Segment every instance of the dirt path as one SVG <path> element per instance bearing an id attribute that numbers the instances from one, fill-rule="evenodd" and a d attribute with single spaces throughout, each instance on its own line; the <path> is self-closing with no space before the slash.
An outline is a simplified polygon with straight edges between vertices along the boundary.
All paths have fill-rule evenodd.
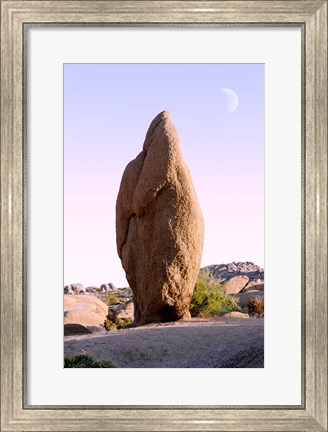
<path id="1" fill-rule="evenodd" d="M 245 319 L 229 318 L 195 319 L 183 320 L 174 323 L 156 324 L 134 328 L 111 331 L 104 335 L 65 336 L 65 356 L 77 354 L 83 352 L 90 354 L 97 359 L 111 359 L 119 368 L 227 368 L 264 367 L 264 319 Z"/>

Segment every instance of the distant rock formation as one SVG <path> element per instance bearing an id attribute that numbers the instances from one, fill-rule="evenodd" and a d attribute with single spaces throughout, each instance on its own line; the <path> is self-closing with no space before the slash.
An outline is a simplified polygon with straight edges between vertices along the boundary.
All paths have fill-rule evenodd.
<path id="1" fill-rule="evenodd" d="M 64 294 L 72 294 L 70 295 L 77 294 L 85 294 L 86 292 L 86 290 L 83 284 L 79 283 L 73 283 L 75 284 L 68 285 L 64 287 Z"/>
<path id="2" fill-rule="evenodd" d="M 209 272 L 213 276 L 221 280 L 221 282 L 226 282 L 236 276 L 247 276 L 249 280 L 248 284 L 254 283 L 258 284 L 264 282 L 264 269 L 251 262 L 233 262 L 228 264 L 220 264 L 210 265 L 202 268 L 200 272 Z"/>
<path id="3" fill-rule="evenodd" d="M 96 294 L 97 292 L 97 287 L 93 286 L 90 286 L 86 288 L 86 293 L 89 294 Z"/>
<path id="4" fill-rule="evenodd" d="M 199 269 L 203 245 L 204 229 L 202 216 L 189 172 L 183 160 L 176 131 L 168 112 L 164 111 L 153 120 L 149 127 L 141 153 L 127 165 L 122 178 L 116 205 L 116 225 L 117 247 L 127 279 L 134 294 L 135 324 L 172 321 L 189 315 L 189 306 Z"/>
<path id="5" fill-rule="evenodd" d="M 116 290 L 116 288 L 114 284 L 110 282 L 111 283 L 103 284 L 101 285 L 100 290 L 102 292 L 112 292 Z"/>

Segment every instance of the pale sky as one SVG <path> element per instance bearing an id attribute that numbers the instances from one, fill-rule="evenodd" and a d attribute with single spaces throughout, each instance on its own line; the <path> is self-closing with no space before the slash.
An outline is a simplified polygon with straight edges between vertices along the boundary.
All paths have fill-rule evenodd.
<path id="1" fill-rule="evenodd" d="M 168 110 L 177 129 L 183 156 L 191 174 L 205 222 L 205 239 L 201 266 L 239 261 L 252 261 L 264 268 L 264 64 L 65 64 L 64 69 L 64 284 L 80 282 L 87 286 L 99 286 L 103 283 L 113 282 L 117 287 L 128 286 L 116 248 L 115 219 L 115 205 L 121 179 L 125 167 L 142 149 L 144 138 L 150 123 L 159 112 Z"/>

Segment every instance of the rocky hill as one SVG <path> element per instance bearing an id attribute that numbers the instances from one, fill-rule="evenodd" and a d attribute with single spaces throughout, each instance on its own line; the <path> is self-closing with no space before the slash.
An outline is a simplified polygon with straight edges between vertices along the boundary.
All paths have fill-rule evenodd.
<path id="1" fill-rule="evenodd" d="M 234 262 L 226 264 L 217 264 L 211 265 L 201 268 L 201 272 L 209 272 L 213 276 L 219 279 L 223 283 L 228 282 L 232 278 L 236 276 L 247 276 L 249 281 L 250 282 L 260 284 L 264 283 L 264 269 L 255 264 L 251 262 Z"/>

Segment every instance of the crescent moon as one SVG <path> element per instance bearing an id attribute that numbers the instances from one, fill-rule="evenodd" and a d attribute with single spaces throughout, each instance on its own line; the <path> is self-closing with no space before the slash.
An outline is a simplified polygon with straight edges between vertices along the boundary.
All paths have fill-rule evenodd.
<path id="1" fill-rule="evenodd" d="M 237 94 L 232 90 L 228 88 L 221 88 L 220 91 L 223 96 L 227 107 L 227 111 L 229 114 L 233 112 L 237 109 L 239 102 L 239 100 Z"/>

